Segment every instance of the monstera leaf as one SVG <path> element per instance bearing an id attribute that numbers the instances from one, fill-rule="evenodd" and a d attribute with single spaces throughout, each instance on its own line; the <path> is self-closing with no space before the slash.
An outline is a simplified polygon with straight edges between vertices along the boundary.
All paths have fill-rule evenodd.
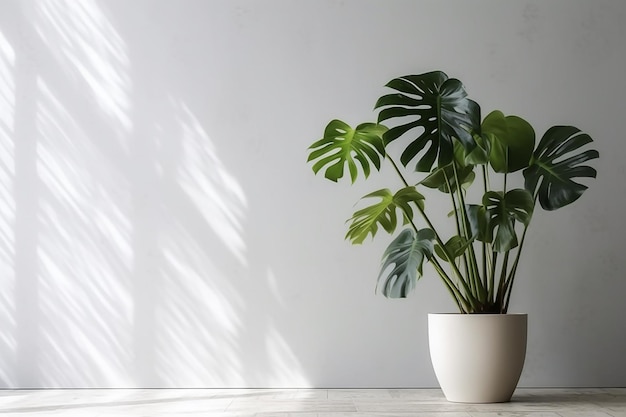
<path id="1" fill-rule="evenodd" d="M 462 157 L 463 165 L 483 165 L 489 163 L 490 145 L 489 141 L 483 137 L 481 129 L 481 113 L 480 108 L 477 103 L 471 101 L 469 109 L 470 109 L 469 115 L 471 122 L 472 129 L 471 132 L 475 143 L 474 147 L 467 150 L 459 145 L 459 141 L 455 142 L 455 154 L 457 158 Z M 459 156 L 459 146 L 461 151 Z"/>
<path id="2" fill-rule="evenodd" d="M 411 229 L 405 229 L 395 238 L 384 252 L 382 265 L 378 285 L 385 296 L 391 298 L 405 298 L 410 291 L 414 288 L 417 280 L 422 274 L 422 267 L 424 260 L 432 258 L 433 248 L 433 242 L 435 235 L 431 229 L 421 229 L 416 233 Z"/>
<path id="3" fill-rule="evenodd" d="M 477 128 L 476 124 L 479 119 L 475 114 L 480 111 L 479 105 L 468 98 L 463 86 L 459 80 L 451 78 L 441 71 L 436 71 L 419 75 L 410 75 L 394 79 L 385 85 L 399 92 L 380 97 L 376 104 L 376 108 L 381 108 L 378 119 L 379 123 L 386 120 L 400 118 L 401 123 L 387 131 L 384 135 L 385 145 L 401 137 L 409 141 L 401 156 L 402 165 L 406 166 L 428 146 L 427 150 L 420 156 L 415 169 L 421 172 L 429 172 L 437 159 L 439 168 L 448 165 L 453 159 L 453 149 L 455 137 L 469 153 L 476 145 L 470 132 Z"/>
<path id="4" fill-rule="evenodd" d="M 335 182 L 344 175 L 344 169 L 347 164 L 353 184 L 357 177 L 358 169 L 355 160 L 359 162 L 365 177 L 369 176 L 371 170 L 370 161 L 378 171 L 381 165 L 381 156 L 384 157 L 385 153 L 382 135 L 387 129 L 385 126 L 373 123 L 364 123 L 359 125 L 354 129 L 344 122 L 339 120 L 332 120 L 325 129 L 324 137 L 312 144 L 309 148 L 311 152 L 307 161 L 317 160 L 311 169 L 316 173 L 326 166 L 325 177 Z"/>
<path id="5" fill-rule="evenodd" d="M 450 262 L 449 261 L 446 255 L 446 252 L 451 256 L 453 260 L 461 256 L 473 242 L 473 238 L 469 240 L 459 235 L 455 235 L 448 240 L 445 244 L 445 252 L 437 243 L 434 247 L 435 252 L 440 258 L 446 262 Z"/>
<path id="6" fill-rule="evenodd" d="M 456 192 L 457 186 L 454 174 L 454 167 L 450 164 L 444 167 L 437 168 L 423 180 L 419 183 L 429 188 L 435 188 L 444 193 Z M 457 176 L 462 188 L 467 188 L 473 183 L 475 176 L 472 165 L 468 165 L 464 167 L 457 167 Z M 450 185 L 451 191 L 448 188 L 448 184 L 446 181 L 446 176 Z"/>
<path id="7" fill-rule="evenodd" d="M 452 188 L 452 192 L 456 192 L 457 188 L 456 179 L 454 174 L 455 168 L 459 182 L 463 189 L 467 189 L 473 182 L 475 178 L 474 170 L 474 166 L 466 163 L 467 156 L 465 150 L 457 141 L 454 146 L 453 162 L 445 166 L 433 169 L 431 173 L 418 184 L 429 188 L 436 189 L 445 193 L 450 193 L 448 182 Z M 474 151 L 478 150 L 477 146 Z"/>
<path id="8" fill-rule="evenodd" d="M 521 189 L 515 189 L 503 194 L 502 192 L 488 191 L 483 197 L 483 205 L 488 215 L 487 226 L 487 235 L 490 242 L 493 241 L 494 250 L 501 252 L 505 252 L 517 246 L 518 245 L 517 236 L 514 227 L 514 223 L 516 220 L 527 226 L 532 216 L 534 204 L 533 197 L 527 190 Z M 493 235 L 495 229 L 497 229 L 495 237 Z"/>
<path id="9" fill-rule="evenodd" d="M 546 210 L 555 210 L 571 203 L 578 199 L 588 187 L 576 182 L 572 179 L 584 177 L 595 178 L 597 173 L 594 168 L 580 164 L 599 157 L 599 153 L 595 150 L 588 150 L 578 153 L 573 153 L 592 141 L 591 137 L 572 126 L 554 126 L 544 134 L 532 157 L 530 165 L 523 173 L 525 178 L 525 188 L 532 193 L 537 193 L 542 207 Z"/>
<path id="10" fill-rule="evenodd" d="M 382 189 L 369 194 L 362 198 L 368 198 L 377 197 L 381 199 L 378 203 L 356 211 L 352 217 L 350 226 L 346 236 L 353 244 L 359 244 L 363 242 L 370 233 L 373 239 L 380 226 L 389 233 L 393 233 L 397 226 L 397 210 L 400 209 L 406 223 L 406 216 L 413 219 L 413 209 L 410 203 L 413 203 L 423 208 L 423 204 L 424 196 L 415 190 L 415 187 L 405 187 L 397 192 L 395 195 L 388 189 Z"/>
<path id="11" fill-rule="evenodd" d="M 477 146 L 472 150 L 470 152 L 464 153 L 464 161 L 466 164 L 479 165 L 484 165 L 489 163 L 490 154 L 491 150 L 491 145 L 490 141 L 486 137 L 487 135 L 475 134 L 473 135 Z"/>
<path id="12" fill-rule="evenodd" d="M 481 205 L 471 204 L 466 204 L 466 211 L 470 227 L 471 236 L 481 242 L 491 242 L 492 238 L 488 234 L 489 220 L 490 216 L 485 207 Z"/>
<path id="13" fill-rule="evenodd" d="M 510 172 L 514 172 L 527 167 L 533 152 L 535 141 L 535 132 L 531 125 L 526 121 L 520 117 L 511 115 L 506 116 L 500 111 L 494 111 L 487 115 L 481 125 L 482 137 L 488 140 L 490 147 L 490 152 L 489 161 L 494 171 L 501 173 Z"/>

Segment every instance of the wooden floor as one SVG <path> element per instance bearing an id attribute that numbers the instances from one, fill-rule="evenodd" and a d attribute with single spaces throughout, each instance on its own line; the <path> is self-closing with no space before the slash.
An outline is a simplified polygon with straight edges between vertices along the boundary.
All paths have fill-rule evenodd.
<path id="1" fill-rule="evenodd" d="M 438 389 L 380 389 L 376 390 L 294 389 L 215 390 L 209 389 L 154 389 L 10 390 L 0 391 L 0 416 L 73 416 L 90 417 L 121 416 L 254 417 L 368 417 L 381 416 L 454 417 L 626 417 L 626 388 L 605 389 L 517 389 L 512 402 L 499 404 L 466 404 L 448 403 Z"/>

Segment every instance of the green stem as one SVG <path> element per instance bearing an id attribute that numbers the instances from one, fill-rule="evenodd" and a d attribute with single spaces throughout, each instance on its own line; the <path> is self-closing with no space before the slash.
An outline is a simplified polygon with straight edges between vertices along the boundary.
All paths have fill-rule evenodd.
<path id="1" fill-rule="evenodd" d="M 488 184 L 488 179 L 487 175 L 488 175 L 487 171 L 487 167 L 485 165 L 481 165 L 482 170 L 483 174 L 483 178 L 484 192 L 486 193 L 488 190 L 489 189 Z"/>
<path id="2" fill-rule="evenodd" d="M 435 269 L 438 273 L 442 279 L 446 287 L 454 299 L 459 309 L 462 313 L 468 313 L 471 309 L 470 304 L 463 296 L 445 272 L 445 271 L 436 259 L 433 257 L 431 261 Z"/>
<path id="3" fill-rule="evenodd" d="M 492 251 L 492 260 L 490 272 L 489 276 L 488 297 L 489 300 L 494 300 L 495 303 L 495 300 L 496 295 L 495 292 L 495 273 L 497 264 L 497 260 L 498 252 Z"/>
<path id="4" fill-rule="evenodd" d="M 480 304 L 468 286 L 468 284 L 462 275 L 454 261 L 437 232 L 435 231 L 434 227 L 423 210 L 418 205 L 418 208 L 423 217 L 433 232 L 438 243 L 441 247 L 453 271 L 457 277 L 464 290 L 468 300 L 472 307 L 475 308 Z"/>
<path id="5" fill-rule="evenodd" d="M 487 270 L 488 272 L 487 247 L 486 242 L 482 242 L 482 252 L 483 274 L 484 285 L 487 289 L 488 295 L 488 300 L 492 299 L 491 298 L 491 293 L 489 287 Z M 481 165 L 483 176 L 484 193 L 486 194 L 488 192 L 487 175 L 487 169 L 485 165 Z"/>
<path id="6" fill-rule="evenodd" d="M 459 213 L 457 210 L 457 206 L 449 179 L 447 174 L 446 174 L 444 169 L 442 169 L 442 174 L 443 172 L 445 182 L 449 192 L 452 203 L 455 222 L 457 233 L 459 236 L 463 236 L 463 233 L 461 231 L 461 225 L 459 221 Z M 464 252 L 463 255 L 464 267 L 467 278 L 470 276 L 469 265 L 466 252 Z M 470 287 L 473 291 L 472 281 L 470 279 Z"/>
<path id="7" fill-rule="evenodd" d="M 487 255 L 486 243 L 482 241 L 481 245 L 481 249 L 482 269 L 482 284 L 485 289 L 487 293 L 487 301 L 489 298 L 488 275 L 487 270 L 487 263 L 486 259 Z"/>
<path id="8" fill-rule="evenodd" d="M 458 236 L 462 236 L 461 230 L 461 226 L 458 217 L 458 213 L 457 208 L 456 201 L 454 198 L 454 194 L 452 191 L 451 184 L 447 175 L 444 170 L 442 170 L 446 184 L 447 187 L 450 195 L 453 207 L 454 213 L 455 222 Z"/>
<path id="9" fill-rule="evenodd" d="M 507 146 L 505 153 L 505 165 L 504 180 L 504 184 L 503 195 L 505 195 L 507 190 L 507 180 L 508 166 L 509 154 L 509 150 Z"/>
<path id="10" fill-rule="evenodd" d="M 406 187 L 410 187 L 408 183 L 402 174 L 394 160 L 387 154 L 386 156 L 394 168 L 396 172 Z"/>
<path id="11" fill-rule="evenodd" d="M 501 272 L 499 281 L 499 285 L 496 302 L 500 308 L 502 314 L 503 312 L 503 307 L 505 292 L 506 290 L 507 278 L 508 262 L 510 251 L 505 252 L 503 261 L 501 267 Z"/>
<path id="12" fill-rule="evenodd" d="M 438 234 L 430 220 L 422 208 L 418 205 L 418 209 L 431 230 L 434 232 L 437 242 L 441 247 L 453 271 L 466 292 L 466 293 L 473 308 L 477 305 L 477 301 L 473 294 L 468 287 L 467 283 L 464 279 L 453 259 L 442 240 Z"/>
<path id="13" fill-rule="evenodd" d="M 469 267 L 470 271 L 468 277 L 475 291 L 475 295 L 484 303 L 486 301 L 487 293 L 480 280 L 480 276 L 475 252 L 472 243 L 468 247 L 470 265 Z M 457 194 L 459 199 L 462 217 L 462 222 L 466 239 L 471 239 L 471 229 L 462 188 L 459 179 L 455 163 L 453 161 L 452 165 L 456 184 Z"/>
<path id="14" fill-rule="evenodd" d="M 513 284 L 517 269 L 520 257 L 528 228 L 529 227 L 525 226 L 515 259 L 511 270 L 508 278 L 507 279 L 506 299 L 505 306 L 505 312 L 508 311 L 508 308 L 510 300 L 512 289 Z"/>
<path id="15" fill-rule="evenodd" d="M 525 225 L 521 240 L 518 249 L 511 271 L 507 279 L 508 283 L 506 298 L 505 307 L 504 305 L 505 312 L 508 311 L 509 304 L 512 290 L 513 283 L 515 278 L 518 265 L 527 232 L 530 218 L 527 225 Z M 538 189 L 533 196 L 533 212 L 538 196 Z"/>

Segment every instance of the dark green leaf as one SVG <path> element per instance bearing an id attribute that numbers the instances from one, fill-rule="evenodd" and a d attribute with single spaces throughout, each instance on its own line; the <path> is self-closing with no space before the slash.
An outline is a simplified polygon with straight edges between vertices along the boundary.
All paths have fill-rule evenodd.
<path id="1" fill-rule="evenodd" d="M 490 145 L 490 156 L 489 161 L 494 170 L 501 173 L 508 172 L 514 172 L 527 167 L 533 152 L 535 141 L 535 134 L 531 125 L 523 119 L 519 117 L 510 115 L 505 117 L 503 113 L 499 111 L 494 111 L 485 117 L 481 127 L 483 138 L 487 139 Z"/>
<path id="2" fill-rule="evenodd" d="M 455 259 L 462 255 L 472 243 L 474 239 L 468 240 L 461 236 L 455 235 L 446 242 L 445 245 L 447 251 L 453 259 Z M 435 252 L 443 261 L 449 262 L 443 250 L 437 243 L 434 247 Z"/>
<path id="3" fill-rule="evenodd" d="M 422 276 L 422 267 L 424 260 L 432 258 L 433 248 L 434 232 L 430 229 L 421 229 L 416 233 L 411 229 L 405 229 L 395 238 L 384 252 L 381 270 L 378 280 L 378 286 L 386 297 L 393 298 L 405 298 L 411 290 L 415 287 L 417 279 Z"/>
<path id="4" fill-rule="evenodd" d="M 450 191 L 446 182 L 446 176 L 452 189 L 452 193 L 456 191 L 457 187 L 456 181 L 454 175 L 454 167 L 450 164 L 442 168 L 437 168 L 423 180 L 419 184 L 429 188 L 436 188 L 445 193 L 449 193 Z M 475 178 L 472 164 L 464 167 L 457 167 L 457 173 L 460 184 L 461 182 L 461 187 L 465 189 L 471 185 Z"/>
<path id="5" fill-rule="evenodd" d="M 347 164 L 352 183 L 356 180 L 358 173 L 357 160 L 361 168 L 366 179 L 371 172 L 370 161 L 378 171 L 381 165 L 381 157 L 385 156 L 384 144 L 382 138 L 383 133 L 387 130 L 385 126 L 373 123 L 362 123 L 354 129 L 344 122 L 339 120 L 333 120 L 327 126 L 324 133 L 324 137 L 309 147 L 311 151 L 307 161 L 315 161 L 312 169 L 316 173 L 325 167 L 325 177 L 335 182 L 344 175 L 344 169 Z"/>
<path id="6" fill-rule="evenodd" d="M 571 154 L 575 151 L 592 142 L 591 137 L 572 126 L 554 126 L 545 133 L 533 155 L 530 165 L 524 172 L 525 182 L 525 188 L 532 193 L 538 193 L 540 205 L 546 210 L 555 210 L 576 201 L 588 187 L 574 181 L 573 178 L 596 178 L 596 172 L 594 168 L 580 164 L 599 157 L 599 153 L 595 150 L 589 150 L 576 154 Z"/>
<path id="7" fill-rule="evenodd" d="M 414 186 L 410 186 L 399 190 L 393 197 L 393 202 L 396 207 L 402 211 L 404 219 L 404 224 L 409 223 L 413 218 L 413 211 L 412 204 L 416 205 L 422 209 L 424 208 L 424 203 L 425 197 L 420 193 L 416 190 Z"/>
<path id="8" fill-rule="evenodd" d="M 468 152 L 476 146 L 471 132 L 478 128 L 480 110 L 479 105 L 469 99 L 460 81 L 448 78 L 441 70 L 418 75 L 409 75 L 391 80 L 387 86 L 399 92 L 383 96 L 376 102 L 376 108 L 383 108 L 378 115 L 379 123 L 388 119 L 401 118 L 400 124 L 387 131 L 384 135 L 385 145 L 401 137 L 409 142 L 400 158 L 403 165 L 407 165 L 422 153 L 416 165 L 416 171 L 429 172 L 437 159 L 439 168 L 448 164 L 453 160 L 454 139 L 458 140 Z"/>
<path id="9" fill-rule="evenodd" d="M 350 220 L 351 222 L 346 237 L 354 244 L 360 244 L 370 235 L 374 237 L 378 231 L 379 226 L 389 233 L 393 233 L 397 226 L 397 211 L 400 210 L 400 215 L 404 220 L 403 224 L 413 217 L 413 209 L 412 204 L 418 205 L 423 208 L 423 204 L 424 196 L 415 190 L 415 187 L 406 187 L 398 191 L 394 196 L 389 189 L 378 190 L 363 197 L 364 198 L 371 198 L 375 197 L 380 198 L 380 202 L 356 211 Z"/>
<path id="10" fill-rule="evenodd" d="M 517 246 L 518 242 L 514 226 L 516 220 L 527 226 L 532 216 L 534 204 L 533 197 L 527 190 L 521 189 L 515 189 L 508 192 L 504 195 L 500 192 L 488 191 L 483 197 L 483 204 L 489 217 L 488 219 L 487 242 L 493 241 L 494 249 L 499 252 L 505 252 Z M 493 234 L 495 229 L 496 233 L 494 238 Z"/>
<path id="11" fill-rule="evenodd" d="M 475 134 L 474 139 L 477 145 L 473 150 L 466 154 L 464 153 L 464 163 L 468 164 L 477 165 L 486 165 L 489 161 L 490 149 L 490 141 L 484 137 L 480 135 Z"/>
<path id="12" fill-rule="evenodd" d="M 489 232 L 488 228 L 489 224 L 489 214 L 484 206 L 480 205 L 468 204 L 466 207 L 466 211 L 470 225 L 471 236 L 481 242 L 491 242 L 491 238 L 489 236 Z"/>

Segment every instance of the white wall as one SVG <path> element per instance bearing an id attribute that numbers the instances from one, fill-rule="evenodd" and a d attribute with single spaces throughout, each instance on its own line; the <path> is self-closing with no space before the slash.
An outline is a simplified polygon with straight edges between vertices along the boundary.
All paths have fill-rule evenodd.
<path id="1" fill-rule="evenodd" d="M 522 386 L 626 386 L 625 270 L 623 205 L 626 192 L 624 127 L 626 87 L 626 1 L 423 1 L 317 0 L 295 1 L 15 0 L 0 2 L 0 383 L 1 387 L 428 387 L 436 384 L 427 353 L 426 312 L 453 311 L 453 305 L 430 268 L 411 299 L 393 302 L 373 293 L 380 256 L 388 238 L 354 248 L 344 241 L 345 223 L 359 197 L 372 190 L 399 185 L 387 169 L 369 183 L 335 184 L 314 176 L 306 162 L 306 147 L 320 136 L 327 121 L 336 116 L 353 123 L 373 119 L 372 107 L 386 82 L 396 76 L 439 69 L 461 79 L 485 112 L 496 108 L 529 119 L 540 134 L 552 124 L 575 124 L 592 135 L 601 154 L 598 178 L 578 203 L 555 214 L 537 213 L 512 303 L 513 311 L 530 313 L 530 341 Z"/>

